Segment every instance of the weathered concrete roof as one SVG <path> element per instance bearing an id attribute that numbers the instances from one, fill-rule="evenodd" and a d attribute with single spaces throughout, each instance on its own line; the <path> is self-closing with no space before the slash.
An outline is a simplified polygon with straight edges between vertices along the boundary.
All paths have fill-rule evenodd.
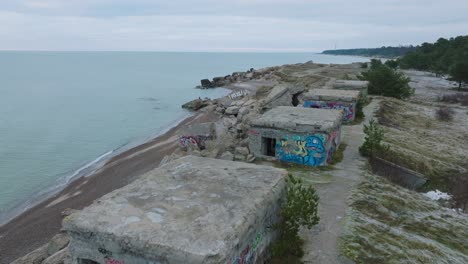
<path id="1" fill-rule="evenodd" d="M 329 131 L 341 124 L 343 111 L 326 109 L 318 109 L 299 107 L 295 107 L 279 106 L 267 112 L 257 119 L 252 122 L 251 126 L 273 128 L 291 131 L 294 132 L 308 133 L 316 131 Z"/>
<path id="2" fill-rule="evenodd" d="M 223 255 L 226 251 L 234 248 L 239 241 L 239 235 L 245 234 L 256 218 L 256 213 L 262 212 L 266 206 L 276 202 L 277 197 L 283 190 L 286 171 L 281 169 L 244 163 L 188 156 L 170 162 L 147 173 L 133 183 L 112 192 L 95 201 L 92 205 L 64 219 L 64 228 L 73 233 L 93 234 L 97 237 L 102 237 L 119 245 L 126 245 L 133 252 L 137 252 L 147 258 L 156 257 L 162 252 L 169 263 L 225 263 L 227 256 Z"/>
<path id="3" fill-rule="evenodd" d="M 345 90 L 325 89 L 313 89 L 303 95 L 304 100 L 315 100 L 332 101 L 336 101 L 353 102 L 357 101 L 360 95 L 360 91 L 350 90 Z"/>
<path id="4" fill-rule="evenodd" d="M 344 89 L 348 88 L 361 89 L 367 88 L 368 84 L 368 81 L 352 80 L 336 80 L 334 83 L 334 88 L 339 89 Z"/>

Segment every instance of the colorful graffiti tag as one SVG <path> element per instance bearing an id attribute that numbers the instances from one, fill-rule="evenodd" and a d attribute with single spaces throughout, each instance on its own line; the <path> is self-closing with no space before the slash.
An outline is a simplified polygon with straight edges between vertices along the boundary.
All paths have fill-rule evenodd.
<path id="1" fill-rule="evenodd" d="M 283 161 L 296 163 L 305 165 L 314 166 L 318 166 L 323 164 L 327 157 L 327 152 L 324 146 L 324 143 L 326 139 L 323 134 L 315 134 L 317 135 L 305 136 L 291 136 L 293 137 L 286 136 L 281 139 L 276 145 L 276 151 L 279 159 Z"/>
<path id="2" fill-rule="evenodd" d="M 263 239 L 263 235 L 262 232 L 257 232 L 255 237 L 252 242 L 247 245 L 242 251 L 239 257 L 238 257 L 231 263 L 236 264 L 249 264 L 254 263 L 255 259 L 255 254 L 257 250 Z"/>
<path id="3" fill-rule="evenodd" d="M 330 134 L 329 137 L 328 141 L 329 141 L 331 145 L 328 151 L 327 158 L 327 162 L 330 163 L 331 163 L 333 156 L 333 155 L 336 150 L 336 149 L 340 142 L 338 141 L 340 141 L 339 136 L 340 138 L 339 129 L 337 129 Z"/>
<path id="4" fill-rule="evenodd" d="M 353 119 L 354 115 L 354 109 L 353 104 L 349 104 L 338 102 L 334 102 L 314 101 L 305 101 L 303 106 L 306 107 L 311 108 L 332 109 L 343 110 L 344 112 L 343 120 L 346 121 L 350 121 Z"/>
<path id="5" fill-rule="evenodd" d="M 191 146 L 196 146 L 201 149 L 204 149 L 205 147 L 205 141 L 209 139 L 209 137 L 205 136 L 182 136 L 180 137 L 179 138 L 179 144 L 181 147 L 186 149 L 187 148 Z"/>

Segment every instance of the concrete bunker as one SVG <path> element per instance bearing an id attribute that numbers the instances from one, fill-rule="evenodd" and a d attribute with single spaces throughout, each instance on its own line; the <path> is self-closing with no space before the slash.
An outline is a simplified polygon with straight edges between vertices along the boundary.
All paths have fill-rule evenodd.
<path id="1" fill-rule="evenodd" d="M 74 264 L 97 263 L 101 264 L 114 263 L 125 264 L 163 263 L 263 263 L 268 245 L 272 242 L 276 235 L 271 227 L 277 222 L 280 203 L 284 196 L 286 170 L 238 162 L 188 156 L 167 163 L 147 173 L 133 183 L 112 192 L 95 201 L 92 205 L 65 218 L 63 225 L 70 235 L 71 239 L 69 248 Z"/>
<path id="2" fill-rule="evenodd" d="M 341 135 L 342 111 L 329 109 L 312 109 L 300 107 L 293 107 L 279 106 L 267 112 L 251 123 L 251 128 L 248 132 L 250 149 L 255 156 L 265 158 L 272 157 L 285 162 L 289 162 L 312 166 L 323 166 L 328 164 L 332 159 L 334 153 L 340 143 Z"/>
<path id="3" fill-rule="evenodd" d="M 360 91 L 362 99 L 367 100 L 368 94 L 368 86 L 369 82 L 367 81 L 353 80 L 336 80 L 333 85 L 334 89 L 343 90 L 351 90 Z"/>
<path id="4" fill-rule="evenodd" d="M 357 104 L 360 98 L 360 91 L 348 90 L 321 89 L 320 89 L 314 89 L 302 95 L 303 105 L 304 107 L 309 108 L 330 109 L 341 110 L 344 112 L 343 117 L 343 122 L 350 122 L 354 120 L 356 116 Z"/>
<path id="5" fill-rule="evenodd" d="M 180 132 L 179 137 L 179 144 L 181 148 L 186 150 L 194 147 L 203 150 L 205 147 L 205 141 L 214 139 L 216 136 L 216 127 L 214 122 L 208 122 L 206 123 L 198 123 L 190 125 L 186 127 Z"/>

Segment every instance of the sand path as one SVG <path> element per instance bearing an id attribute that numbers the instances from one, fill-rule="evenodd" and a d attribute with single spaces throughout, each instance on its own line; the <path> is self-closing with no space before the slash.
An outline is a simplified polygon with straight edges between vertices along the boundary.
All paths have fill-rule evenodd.
<path id="1" fill-rule="evenodd" d="M 319 184 L 315 186 L 320 198 L 319 207 L 320 223 L 311 230 L 302 230 L 301 235 L 305 240 L 304 248 L 305 254 L 303 259 L 304 263 L 324 264 L 341 263 L 352 263 L 352 262 L 340 256 L 339 243 L 339 237 L 342 231 L 343 221 L 348 207 L 347 200 L 351 193 L 353 185 L 357 183 L 363 171 L 363 167 L 366 159 L 360 156 L 358 149 L 364 140 L 363 125 L 367 124 L 378 108 L 379 100 L 374 99 L 371 103 L 364 108 L 365 121 L 357 125 L 346 125 L 342 127 L 343 140 L 347 145 L 342 162 L 335 165 L 335 169 L 328 172 L 332 175 L 332 179 L 331 183 Z"/>

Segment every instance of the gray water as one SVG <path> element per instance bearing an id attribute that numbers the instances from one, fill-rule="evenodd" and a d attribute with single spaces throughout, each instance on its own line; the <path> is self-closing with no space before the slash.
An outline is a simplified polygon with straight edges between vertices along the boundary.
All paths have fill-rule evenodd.
<path id="1" fill-rule="evenodd" d="M 88 172 L 96 162 L 108 159 L 120 149 L 146 140 L 165 131 L 190 114 L 179 107 L 185 102 L 198 97 L 219 97 L 226 94 L 228 90 L 220 89 L 205 90 L 193 89 L 201 79 L 222 76 L 237 71 L 312 60 L 319 63 L 346 63 L 368 60 L 364 58 L 332 56 L 307 53 L 172 53 L 150 52 L 0 52 L 0 224 L 22 211 L 40 198 L 63 186 L 73 177 Z"/>

